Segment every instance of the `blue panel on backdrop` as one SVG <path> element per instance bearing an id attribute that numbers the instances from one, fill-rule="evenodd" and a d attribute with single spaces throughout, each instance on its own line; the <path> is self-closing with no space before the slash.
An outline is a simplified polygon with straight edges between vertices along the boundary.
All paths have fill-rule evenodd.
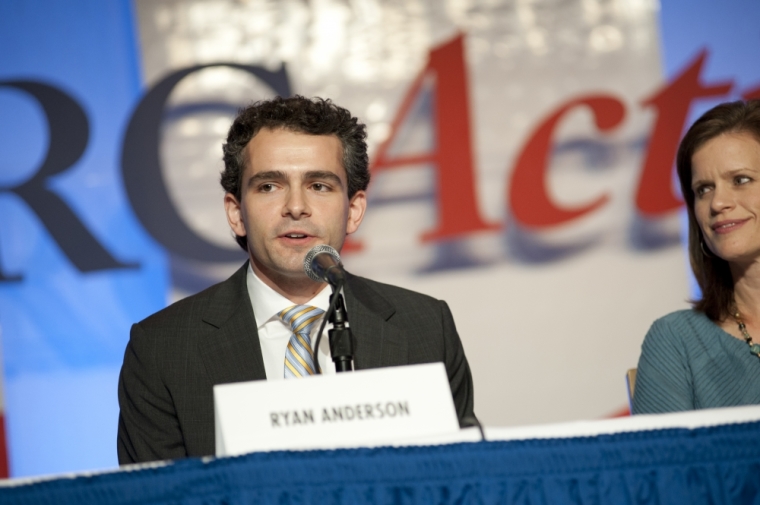
<path id="1" fill-rule="evenodd" d="M 709 0 L 662 0 L 660 14 L 663 60 L 666 77 L 670 79 L 679 73 L 700 52 L 706 48 L 708 54 L 701 78 L 707 84 L 718 82 L 733 81 L 732 94 L 719 98 L 700 100 L 692 105 L 687 127 L 711 107 L 721 102 L 740 99 L 743 93 L 760 85 L 760 31 L 760 3 L 756 0 L 727 0 L 719 3 Z M 700 297 L 699 290 L 695 280 L 690 278 L 692 297 Z M 687 222 L 684 214 L 683 238 L 687 237 Z"/>
<path id="2" fill-rule="evenodd" d="M 131 2 L 27 0 L 0 3 L 0 196 L 0 333 L 4 363 L 4 389 L 11 475 L 19 476 L 116 466 L 117 380 L 130 325 L 165 305 L 168 279 L 165 252 L 149 238 L 135 217 L 126 198 L 119 166 L 122 137 L 131 112 L 142 93 Z"/>
<path id="3" fill-rule="evenodd" d="M 706 82 L 722 80 L 733 80 L 735 84 L 735 96 L 750 87 L 760 84 L 760 54 L 757 50 L 760 45 L 760 3 L 755 0 L 728 0 L 721 2 L 715 2 L 711 0 L 663 0 L 661 8 L 662 42 L 666 75 L 671 77 L 683 68 L 685 64 L 704 48 L 709 49 L 709 54 L 702 77 Z"/>

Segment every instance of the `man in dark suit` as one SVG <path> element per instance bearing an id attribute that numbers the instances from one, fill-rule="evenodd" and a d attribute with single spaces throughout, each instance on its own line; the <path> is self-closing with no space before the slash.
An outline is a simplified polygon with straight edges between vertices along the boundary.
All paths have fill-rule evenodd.
<path id="1" fill-rule="evenodd" d="M 311 322 L 318 322 L 330 298 L 326 284 L 310 280 L 303 272 L 303 257 L 314 245 L 327 244 L 340 251 L 346 236 L 357 230 L 364 216 L 369 178 L 365 127 L 346 110 L 326 100 L 297 97 L 259 102 L 241 111 L 232 125 L 224 149 L 225 170 L 222 175 L 226 216 L 240 246 L 248 252 L 250 260 L 226 281 L 176 303 L 133 326 L 119 381 L 120 412 L 117 445 L 120 464 L 214 454 L 213 385 L 252 380 L 276 380 L 313 373 L 310 334 L 298 336 L 292 331 L 284 314 L 308 312 Z M 469 367 L 449 309 L 444 301 L 349 274 L 343 290 L 355 344 L 355 369 L 363 369 L 440 361 L 445 364 L 458 417 L 462 419 L 473 414 L 473 387 Z M 325 373 L 335 373 L 327 348 L 318 348 L 320 365 Z"/>

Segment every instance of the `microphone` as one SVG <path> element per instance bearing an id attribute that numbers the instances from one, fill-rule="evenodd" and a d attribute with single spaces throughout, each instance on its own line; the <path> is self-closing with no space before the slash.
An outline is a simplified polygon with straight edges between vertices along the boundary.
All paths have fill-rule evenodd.
<path id="1" fill-rule="evenodd" d="M 345 272 L 338 252 L 330 246 L 325 244 L 321 244 L 314 247 L 307 253 L 304 259 L 304 271 L 309 278 L 318 282 L 328 282 L 332 287 L 342 285 L 345 280 Z"/>
<path id="2" fill-rule="evenodd" d="M 317 366 L 317 373 L 321 373 L 318 362 L 318 351 L 319 345 L 325 325 L 328 320 L 333 324 L 333 328 L 329 331 L 330 353 L 337 372 L 353 371 L 353 355 L 354 341 L 350 327 L 347 326 L 348 318 L 342 295 L 340 290 L 345 281 L 345 272 L 338 253 L 335 249 L 328 245 L 322 244 L 314 247 L 307 253 L 304 259 L 304 271 L 309 278 L 318 282 L 327 282 L 331 285 L 333 292 L 329 307 L 320 327 L 313 350 L 313 356 L 314 362 Z"/>

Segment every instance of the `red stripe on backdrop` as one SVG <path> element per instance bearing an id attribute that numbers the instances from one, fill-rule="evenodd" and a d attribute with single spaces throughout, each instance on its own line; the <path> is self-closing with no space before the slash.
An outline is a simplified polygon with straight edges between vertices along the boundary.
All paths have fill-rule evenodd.
<path id="1" fill-rule="evenodd" d="M 607 415 L 605 418 L 613 418 L 626 417 L 631 415 L 629 407 L 625 406 L 627 407 L 623 407 L 618 410 Z"/>
<path id="2" fill-rule="evenodd" d="M 0 414 L 0 478 L 8 478 L 9 476 L 8 460 L 7 455 L 6 435 L 5 428 L 4 415 Z"/>

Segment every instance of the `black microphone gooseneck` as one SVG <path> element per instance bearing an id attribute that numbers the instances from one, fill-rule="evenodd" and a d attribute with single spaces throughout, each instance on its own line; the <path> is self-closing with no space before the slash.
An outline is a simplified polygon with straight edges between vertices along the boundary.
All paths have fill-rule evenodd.
<path id="1" fill-rule="evenodd" d="M 339 290 L 334 288 L 333 296 L 337 296 L 337 302 L 333 311 L 330 316 L 330 322 L 333 324 L 333 328 L 329 330 L 329 339 L 331 356 L 336 368 L 336 372 L 340 372 L 353 371 L 353 338 L 350 327 L 345 326 L 348 319 L 347 313 L 344 304 L 343 297 Z"/>

